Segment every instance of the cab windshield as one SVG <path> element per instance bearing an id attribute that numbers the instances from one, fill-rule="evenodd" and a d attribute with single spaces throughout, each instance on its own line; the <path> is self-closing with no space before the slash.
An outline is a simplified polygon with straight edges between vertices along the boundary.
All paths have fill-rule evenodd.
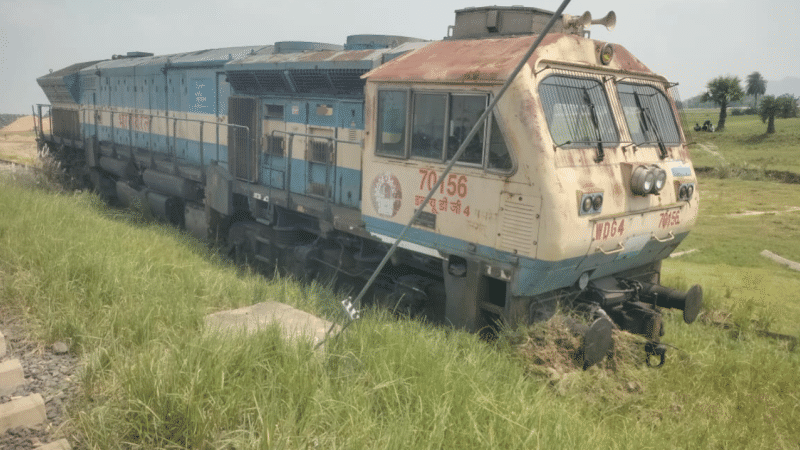
<path id="1" fill-rule="evenodd" d="M 649 85 L 621 82 L 616 85 L 625 118 L 633 143 L 638 146 L 662 146 L 666 144 L 674 145 L 682 142 L 672 109 L 665 95 L 659 90 Z"/>
<path id="2" fill-rule="evenodd" d="M 548 77 L 541 82 L 539 89 L 542 104 L 553 141 L 556 145 L 576 148 L 616 146 L 620 141 L 604 86 L 597 79 L 555 75 Z"/>

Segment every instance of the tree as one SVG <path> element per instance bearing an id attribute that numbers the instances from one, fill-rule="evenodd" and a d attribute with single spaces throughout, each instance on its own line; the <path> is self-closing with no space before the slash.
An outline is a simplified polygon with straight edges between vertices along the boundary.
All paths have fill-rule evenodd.
<path id="1" fill-rule="evenodd" d="M 758 95 L 765 95 L 767 81 L 762 77 L 760 73 L 756 71 L 748 75 L 746 82 L 746 94 L 755 96 L 754 108 L 758 108 Z"/>
<path id="2" fill-rule="evenodd" d="M 775 132 L 775 118 L 781 111 L 781 106 L 778 100 L 772 95 L 764 96 L 758 110 L 759 115 L 762 121 L 767 123 L 767 134 L 771 134 Z"/>
<path id="3" fill-rule="evenodd" d="M 798 113 L 798 99 L 792 95 L 788 94 L 784 94 L 777 98 L 771 95 L 764 96 L 758 111 L 759 115 L 763 122 L 767 122 L 767 134 L 775 133 L 775 117 L 786 118 L 797 117 Z"/>
<path id="4" fill-rule="evenodd" d="M 720 106 L 720 114 L 717 129 L 721 131 L 724 129 L 727 115 L 727 107 L 730 102 L 734 102 L 742 99 L 744 95 L 739 78 L 734 76 L 730 76 L 724 77 L 720 76 L 712 80 L 707 83 L 707 90 L 703 95 L 702 101 L 711 101 Z"/>
<path id="5" fill-rule="evenodd" d="M 789 118 L 798 117 L 798 101 L 799 99 L 791 94 L 784 94 L 778 97 L 781 107 L 781 111 L 780 118 Z"/>

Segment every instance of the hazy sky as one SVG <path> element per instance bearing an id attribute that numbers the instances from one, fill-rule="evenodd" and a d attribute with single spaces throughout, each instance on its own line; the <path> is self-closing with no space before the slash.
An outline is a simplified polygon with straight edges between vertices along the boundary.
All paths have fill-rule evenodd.
<path id="1" fill-rule="evenodd" d="M 478 3 L 473 0 L 386 1 L 376 0 L 285 0 L 277 1 L 235 0 L 142 0 L 131 1 L 96 0 L 0 0 L 0 113 L 30 113 L 32 104 L 48 102 L 35 80 L 40 76 L 78 62 L 105 59 L 131 51 L 153 52 L 157 55 L 242 45 L 270 45 L 277 41 L 296 40 L 343 44 L 350 34 L 386 34 L 410 36 L 427 39 L 441 39 L 454 22 L 454 9 L 497 4 L 496 0 Z M 737 75 L 743 80 L 753 71 L 759 71 L 767 81 L 800 76 L 800 0 L 572 0 L 565 12 L 576 16 L 588 10 L 597 19 L 614 9 L 618 19 L 616 29 L 610 33 L 601 26 L 592 27 L 592 38 L 622 44 L 653 70 L 678 83 L 682 98 L 687 99 L 702 92 L 710 79 L 720 75 Z M 561 4 L 561 0 L 539 0 L 524 5 L 554 11 Z M 521 4 L 516 0 L 502 5 Z"/>

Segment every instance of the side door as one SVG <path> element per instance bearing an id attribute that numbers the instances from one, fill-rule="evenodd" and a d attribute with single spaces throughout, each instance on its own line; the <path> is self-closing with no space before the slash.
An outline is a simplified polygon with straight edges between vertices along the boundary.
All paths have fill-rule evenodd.
<path id="1" fill-rule="evenodd" d="M 335 113 L 337 109 L 336 103 L 331 101 L 309 103 L 309 121 L 308 132 L 310 136 L 307 143 L 306 154 L 307 172 L 306 195 L 330 201 L 335 198 L 336 184 L 336 151 L 336 118 Z"/>
<path id="2" fill-rule="evenodd" d="M 262 106 L 263 118 L 262 125 L 263 129 L 261 147 L 262 154 L 261 179 L 264 185 L 274 189 L 288 190 L 288 173 L 289 167 L 288 156 L 288 139 L 286 134 L 285 105 L 283 101 L 275 100 L 266 100 Z"/>
<path id="3" fill-rule="evenodd" d="M 238 179 L 249 182 L 255 182 L 257 178 L 257 156 L 256 151 L 259 134 L 260 102 L 257 97 L 246 97 L 233 96 L 229 97 L 228 118 L 230 124 L 243 126 L 248 128 L 235 128 L 230 130 L 228 134 L 228 161 L 230 173 Z"/>

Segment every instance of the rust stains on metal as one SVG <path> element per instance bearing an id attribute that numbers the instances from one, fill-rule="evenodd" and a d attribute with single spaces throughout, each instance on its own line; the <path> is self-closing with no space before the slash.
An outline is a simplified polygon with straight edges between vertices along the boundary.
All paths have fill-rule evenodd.
<path id="1" fill-rule="evenodd" d="M 614 44 L 614 56 L 612 60 L 612 67 L 625 71 L 648 73 L 652 73 L 652 71 L 626 49 L 620 45 Z M 598 57 L 604 43 L 596 43 L 600 46 L 597 50 Z"/>
<path id="2" fill-rule="evenodd" d="M 458 82 L 465 83 L 499 84 L 506 80 L 535 38 L 530 36 L 525 37 L 483 40 L 450 40 L 434 42 L 422 48 L 394 60 L 370 72 L 367 76 L 370 80 Z"/>
<path id="3" fill-rule="evenodd" d="M 504 82 L 530 47 L 537 36 L 523 36 L 506 38 L 475 40 L 446 40 L 433 42 L 376 68 L 363 77 L 373 81 L 461 83 L 466 84 L 500 84 Z M 535 71 L 540 61 L 595 67 L 599 70 L 608 70 L 625 72 L 652 73 L 648 68 L 622 46 L 614 44 L 614 58 L 607 67 L 599 62 L 599 52 L 606 43 L 570 34 L 551 33 L 546 36 L 528 61 L 528 67 Z M 526 76 L 524 71 L 520 76 Z"/>

